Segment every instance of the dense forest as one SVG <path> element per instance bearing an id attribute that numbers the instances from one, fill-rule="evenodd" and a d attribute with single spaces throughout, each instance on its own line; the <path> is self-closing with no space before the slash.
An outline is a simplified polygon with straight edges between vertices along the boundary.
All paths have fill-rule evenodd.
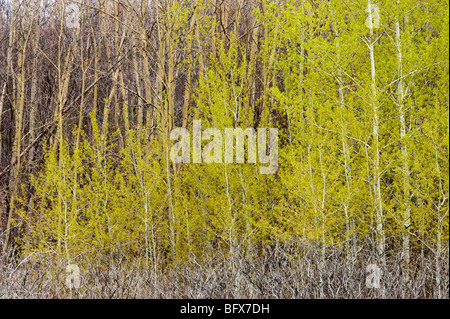
<path id="1" fill-rule="evenodd" d="M 449 2 L 442 0 L 192 0 L 0 0 L 0 298 L 449 298 Z M 203 129 L 248 128 L 277 128 L 277 171 L 273 174 L 260 174 L 261 163 L 246 156 L 244 163 L 222 161 L 221 150 L 214 148 L 215 162 L 172 162 L 173 129 L 193 130 L 194 120 Z M 197 146 L 206 146 L 209 140 L 204 135 Z"/>

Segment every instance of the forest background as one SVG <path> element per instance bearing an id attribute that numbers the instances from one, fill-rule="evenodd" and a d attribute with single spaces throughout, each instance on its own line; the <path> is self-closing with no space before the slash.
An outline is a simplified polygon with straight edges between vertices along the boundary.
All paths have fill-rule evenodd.
<path id="1" fill-rule="evenodd" d="M 286 0 L 193 0 L 189 1 L 87 0 L 78 2 L 57 0 L 0 0 L 0 298 L 55 298 L 134 298 L 449 298 L 449 200 L 449 4 L 442 0 L 344 0 L 334 1 Z M 259 175 L 259 164 L 173 164 L 169 159 L 171 130 L 177 127 L 192 128 L 193 120 L 201 120 L 204 127 L 278 128 L 279 135 L 279 167 L 274 175 Z"/>

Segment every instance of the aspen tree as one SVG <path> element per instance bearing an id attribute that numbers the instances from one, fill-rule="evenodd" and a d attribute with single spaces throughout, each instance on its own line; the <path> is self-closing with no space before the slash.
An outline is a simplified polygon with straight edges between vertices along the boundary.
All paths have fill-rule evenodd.
<path id="1" fill-rule="evenodd" d="M 263 89 L 261 105 L 261 110 L 260 108 L 262 122 L 261 123 L 262 126 L 269 124 L 266 123 L 269 113 L 268 104 L 267 106 L 269 95 L 268 97 L 268 93 L 270 88 L 270 70 L 273 66 L 275 57 L 276 49 L 276 44 L 272 45 L 270 51 L 268 52 L 269 58 L 264 60 L 261 67 L 262 79 L 262 85 Z M 276 21 L 273 32 L 273 36 L 271 36 L 269 41 L 277 41 L 279 29 L 279 25 Z M 266 0 L 262 0 L 261 3 L 262 8 L 261 9 L 263 14 L 267 14 L 268 9 L 267 8 Z M 267 24 L 264 29 L 264 36 L 268 37 L 269 30 Z"/>
<path id="2" fill-rule="evenodd" d="M 166 74 L 166 78 L 165 82 L 166 92 L 167 98 L 166 96 L 167 109 L 166 122 L 168 133 L 172 130 L 174 124 L 175 92 L 175 79 L 176 49 L 177 51 L 176 44 L 174 40 L 175 35 L 172 25 L 178 23 L 170 20 L 175 18 L 171 17 L 175 12 L 172 13 L 173 7 L 169 7 L 167 10 L 167 17 L 168 21 L 166 23 L 168 29 L 165 30 L 165 43 L 166 41 L 168 71 Z"/>
<path id="3" fill-rule="evenodd" d="M 195 66 L 195 61 L 193 51 L 193 47 L 195 36 L 196 30 L 195 32 L 197 21 L 197 0 L 193 4 L 194 8 L 192 13 L 190 25 L 189 30 L 189 35 L 187 47 L 187 52 L 189 64 L 187 71 L 185 89 L 183 102 L 182 115 L 182 127 L 187 128 L 188 114 L 192 93 L 192 85 L 193 69 Z"/>
<path id="4" fill-rule="evenodd" d="M 106 136 L 108 133 L 109 121 L 109 117 L 111 102 L 116 98 L 118 78 L 120 70 L 118 66 L 111 75 L 112 82 L 108 97 L 104 100 L 103 120 L 101 132 L 103 141 L 106 141 Z M 102 2 L 101 5 L 102 15 L 102 19 L 100 23 L 100 29 L 102 33 L 102 41 L 105 47 L 107 61 L 108 63 L 109 69 L 113 69 L 113 63 L 112 58 L 111 49 L 108 42 L 107 34 L 108 30 L 107 26 L 105 22 L 107 17 L 106 12 L 107 8 L 106 6 L 106 2 Z"/>
<path id="5" fill-rule="evenodd" d="M 73 151 L 73 160 L 75 163 L 75 168 L 73 171 L 73 179 L 72 194 L 73 192 L 71 207 L 72 213 L 75 214 L 71 216 L 72 222 L 77 219 L 78 215 L 80 199 L 80 191 L 82 197 L 82 191 L 80 186 L 81 182 L 79 171 L 76 166 L 81 161 L 79 160 L 83 157 L 80 149 L 81 137 L 83 130 L 83 125 L 85 105 L 86 76 L 86 66 L 85 49 L 83 41 L 83 34 L 82 30 L 84 29 L 84 15 L 83 12 L 79 18 L 80 30 L 77 41 L 79 40 L 81 76 L 81 95 L 79 109 L 79 114 L 77 128 L 75 134 L 75 143 Z M 89 35 L 88 33 L 87 46 L 89 48 Z M 97 106 L 94 106 L 94 112 L 97 113 Z"/>
<path id="6" fill-rule="evenodd" d="M 440 264 L 442 239 L 442 221 L 444 217 L 442 213 L 443 208 L 443 204 L 448 200 L 448 196 L 449 195 L 445 196 L 445 192 L 443 189 L 443 185 L 441 175 L 439 162 L 438 155 L 438 150 L 435 145 L 435 162 L 439 188 L 438 193 L 437 214 L 437 222 L 436 249 L 435 265 L 436 269 L 436 284 L 437 296 L 440 300 L 442 298 L 441 285 L 441 268 Z"/>
<path id="7" fill-rule="evenodd" d="M 168 14 L 163 11 L 162 5 L 157 2 L 157 15 L 156 20 L 158 49 L 157 54 L 157 64 L 156 87 L 156 91 L 154 103 L 155 105 L 155 112 L 156 124 L 158 128 L 159 136 L 164 133 L 166 129 L 165 114 L 164 82 L 165 76 L 165 62 L 166 50 L 163 23 L 164 25 L 163 15 Z"/>
<path id="8" fill-rule="evenodd" d="M 2 121 L 1 116 L 3 113 L 4 102 L 6 94 L 7 83 L 6 79 L 5 82 L 3 84 L 2 92 L 0 96 L 0 154 L 2 154 L 2 130 L 1 132 L 2 126 Z"/>
<path id="9" fill-rule="evenodd" d="M 346 194 L 343 204 L 346 229 L 345 237 L 346 247 L 346 266 L 348 271 L 351 272 L 351 265 L 353 258 L 353 249 L 351 240 L 351 236 L 353 236 L 353 224 L 349 210 L 352 197 L 352 171 L 350 153 L 348 139 L 347 137 L 348 133 L 347 129 L 348 125 L 346 119 L 345 113 L 350 112 L 346 107 L 344 93 L 344 80 L 340 68 L 342 68 L 341 61 L 340 27 L 336 21 L 335 9 L 331 8 L 332 12 L 333 26 L 335 37 L 337 60 L 336 62 L 339 69 L 337 76 L 339 100 L 339 106 L 340 104 L 339 113 L 341 130 L 340 132 L 343 158 Z"/>
<path id="10" fill-rule="evenodd" d="M 80 57 L 81 79 L 81 95 L 79 109 L 79 115 L 77 129 L 76 133 L 75 146 L 74 148 L 75 152 L 78 150 L 80 142 L 80 136 L 82 131 L 84 114 L 85 101 L 86 79 L 86 75 L 87 69 L 86 71 L 85 51 L 83 41 L 83 33 L 80 31 L 78 40 L 80 44 L 79 50 L 80 48 Z M 84 15 L 81 15 L 80 20 L 80 29 L 83 30 L 84 24 Z M 89 35 L 87 41 L 88 41 L 87 45 L 89 48 Z M 95 105 L 94 110 L 96 114 L 96 107 Z"/>
<path id="11" fill-rule="evenodd" d="M 249 27 L 247 31 L 248 35 L 248 42 L 247 47 L 249 47 L 250 56 L 250 60 L 253 62 L 249 64 L 248 74 L 247 77 L 249 78 L 250 104 L 249 106 L 253 109 L 257 108 L 256 107 L 256 92 L 257 82 L 258 62 L 259 58 L 258 57 L 259 44 L 261 35 L 260 36 L 261 23 L 257 14 L 251 14 L 251 21 Z M 259 1 L 252 1 L 252 9 L 256 10 Z"/>
<path id="12" fill-rule="evenodd" d="M 133 55 L 134 75 L 134 79 L 136 88 L 137 98 L 137 126 L 141 128 L 143 127 L 144 121 L 144 107 L 142 102 L 143 96 L 142 91 L 141 78 L 138 70 L 141 66 L 141 61 L 140 57 L 134 49 L 133 51 Z M 133 42 L 133 47 L 137 47 L 136 39 L 134 39 Z M 123 76 L 122 75 L 121 81 L 123 80 Z"/>
<path id="13" fill-rule="evenodd" d="M 7 220 L 5 243 L 5 247 L 8 248 L 10 243 L 11 236 L 11 227 L 16 197 L 18 190 L 21 167 L 21 159 L 22 137 L 25 101 L 25 86 L 26 78 L 25 63 L 27 52 L 27 45 L 32 33 L 30 25 L 30 21 L 26 21 L 25 17 L 29 14 L 26 8 L 20 22 L 20 30 L 23 38 L 17 41 L 18 46 L 17 63 L 18 70 L 15 73 L 15 83 L 17 91 L 15 95 L 15 100 L 13 104 L 15 129 L 11 163 L 15 160 L 15 165 L 12 167 L 10 181 L 9 180 L 10 200 L 10 208 Z M 16 9 L 14 0 L 13 5 L 13 10 Z"/>
<path id="14" fill-rule="evenodd" d="M 381 152 L 379 142 L 380 137 L 379 134 L 379 111 L 376 75 L 376 68 L 375 61 L 374 46 L 377 40 L 374 38 L 374 34 L 372 10 L 372 5 L 371 0 L 368 0 L 367 5 L 369 24 L 370 36 L 367 43 L 370 57 L 371 72 L 370 95 L 370 104 L 372 108 L 373 116 L 372 120 L 373 138 L 372 148 L 373 156 L 373 177 L 375 197 L 374 198 L 374 205 L 376 216 L 377 251 L 378 260 L 385 270 L 385 236 L 383 222 L 384 219 L 383 214 L 383 209 L 381 187 L 381 171 L 380 154 Z"/>
<path id="15" fill-rule="evenodd" d="M 93 45 L 94 65 L 94 80 L 93 95 L 92 100 L 93 98 L 93 108 L 94 114 L 98 115 L 98 93 L 99 87 L 98 89 L 99 73 L 99 61 L 100 51 L 99 53 L 100 48 L 98 42 L 98 41 L 93 30 L 93 26 L 92 24 L 91 32 Z"/>
<path id="16" fill-rule="evenodd" d="M 31 84 L 30 109 L 30 141 L 34 141 L 37 137 L 36 116 L 38 104 L 37 99 L 38 63 L 38 52 L 40 37 L 40 23 L 41 17 L 40 13 L 42 1 L 36 1 L 35 5 L 37 5 L 35 9 L 37 13 L 36 21 L 34 25 L 35 27 L 35 32 L 33 40 L 33 63 Z M 30 149 L 28 158 L 31 163 L 34 160 L 35 154 L 35 145 Z"/>
<path id="17" fill-rule="evenodd" d="M 9 33 L 8 38 L 7 62 L 6 60 L 7 67 L 5 83 L 3 85 L 2 95 L 0 97 L 0 151 L 2 150 L 2 125 L 1 127 L 3 109 L 5 98 L 6 97 L 8 81 L 10 80 L 13 84 L 13 93 L 14 95 L 15 89 L 15 81 L 13 77 L 14 72 L 13 67 L 12 56 L 12 52 L 15 42 L 15 29 L 16 21 L 17 7 L 16 0 L 12 0 L 11 5 L 11 16 Z M 10 247 L 7 246 L 10 234 L 10 223 L 9 221 L 12 216 L 10 208 L 10 212 L 7 217 L 6 234 L 6 239 L 3 248 L 3 252 Z M 13 95 L 12 102 L 13 109 L 15 109 L 15 99 Z M 11 196 L 11 201 L 15 201 L 12 198 Z M 0 222 L 3 227 L 3 222 Z"/>
<path id="18" fill-rule="evenodd" d="M 63 113 L 64 107 L 68 98 L 69 88 L 69 84 L 72 74 L 75 55 L 77 51 L 77 42 L 81 29 L 78 27 L 72 36 L 67 52 L 63 60 L 64 14 L 65 7 L 62 2 L 59 7 L 60 9 L 60 30 L 58 42 L 58 59 L 57 63 L 58 81 L 58 96 L 55 117 L 58 124 L 57 127 L 57 138 L 54 143 L 54 148 L 59 148 L 58 161 L 58 165 L 59 169 L 62 173 L 63 182 L 66 183 L 68 163 L 65 162 L 64 149 L 64 140 L 63 121 L 64 123 Z M 61 252 L 61 241 L 63 241 L 66 260 L 69 264 L 70 257 L 68 244 L 69 232 L 69 209 L 68 205 L 69 199 L 69 194 L 66 188 L 63 194 L 62 189 L 59 197 L 58 195 L 58 205 L 61 209 L 58 223 L 60 227 L 63 227 L 64 231 L 61 231 L 62 236 L 58 237 L 57 251 Z"/>
<path id="19" fill-rule="evenodd" d="M 405 108 L 405 91 L 403 75 L 402 44 L 399 16 L 397 16 L 395 23 L 395 35 L 397 51 L 398 77 L 397 99 L 398 103 L 400 126 L 400 141 L 402 180 L 402 198 L 401 209 L 403 212 L 403 222 L 402 239 L 403 243 L 402 252 L 403 283 L 407 284 L 409 280 L 410 248 L 410 240 L 409 235 L 411 223 L 410 183 L 409 179 L 410 174 L 408 161 L 409 155 L 406 139 L 407 139 L 406 113 Z"/>
<path id="20" fill-rule="evenodd" d="M 115 50 L 115 54 L 116 58 L 120 58 L 120 50 L 122 49 L 127 33 L 127 27 L 123 26 L 122 34 L 120 35 L 119 13 L 118 2 L 114 1 L 113 4 L 114 15 L 118 18 L 115 21 L 115 40 L 114 44 Z M 121 67 L 122 65 L 118 67 L 118 83 L 120 87 L 120 92 L 122 97 L 123 103 L 123 116 L 125 120 L 125 133 L 127 134 L 129 128 L 128 115 L 128 103 L 127 99 L 128 95 L 126 92 L 126 88 L 124 82 L 123 71 Z M 118 99 L 116 96 L 116 107 L 114 116 L 115 122 L 115 128 L 121 136 L 121 132 L 119 124 L 119 119 L 120 109 Z M 123 139 L 119 139 L 119 149 L 123 149 L 124 141 Z M 126 19 L 122 16 L 124 20 Z"/>

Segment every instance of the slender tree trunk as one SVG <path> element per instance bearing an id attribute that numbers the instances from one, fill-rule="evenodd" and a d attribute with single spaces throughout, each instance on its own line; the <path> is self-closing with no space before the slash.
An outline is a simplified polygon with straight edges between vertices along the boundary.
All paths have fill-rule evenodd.
<path id="1" fill-rule="evenodd" d="M 375 200 L 374 205 L 376 214 L 377 254 L 378 262 L 385 273 L 386 269 L 385 250 L 385 236 L 383 222 L 383 212 L 381 188 L 381 178 L 380 155 L 381 152 L 379 142 L 379 121 L 378 98 L 376 79 L 376 72 L 374 52 L 374 37 L 371 0 L 368 0 L 368 9 L 370 22 L 369 27 L 370 31 L 369 48 L 371 68 L 371 92 L 370 101 L 372 108 L 373 116 L 372 120 L 373 136 L 373 142 L 372 146 L 373 156 L 373 176 L 375 196 Z M 384 298 L 384 287 L 382 287 L 382 294 Z"/>
<path id="2" fill-rule="evenodd" d="M 188 119 L 188 112 L 191 99 L 192 90 L 191 85 L 192 87 L 192 74 L 194 66 L 194 60 L 195 62 L 194 56 L 192 50 L 193 49 L 194 35 L 196 24 L 196 12 L 194 12 L 191 21 L 189 34 L 192 37 L 188 40 L 187 53 L 191 62 L 188 68 L 186 78 L 186 83 L 185 88 L 183 105 L 182 114 L 182 127 L 186 128 Z"/>
<path id="3" fill-rule="evenodd" d="M 352 223 L 352 219 L 349 212 L 350 202 L 352 197 L 351 178 L 352 180 L 351 172 L 350 155 L 347 136 L 347 122 L 344 116 L 348 111 L 345 106 L 344 89 L 342 73 L 339 69 L 337 77 L 338 81 L 339 103 L 340 107 L 339 111 L 340 115 L 341 135 L 341 141 L 344 164 L 344 171 L 346 190 L 347 195 L 344 200 L 343 205 L 346 229 L 345 242 L 346 240 L 346 267 L 349 281 L 351 277 L 353 260 L 352 233 L 353 231 Z M 341 65 L 340 32 L 339 27 L 336 23 L 332 23 L 335 30 L 337 57 L 337 63 L 338 69 Z M 349 291 L 353 292 L 352 282 L 349 282 Z"/>
<path id="4" fill-rule="evenodd" d="M 77 50 L 77 42 L 80 32 L 80 28 L 78 28 L 72 38 L 66 53 L 63 59 L 64 47 L 64 16 L 63 12 L 64 6 L 61 6 L 60 29 L 58 47 L 58 60 L 57 64 L 58 72 L 58 89 L 57 104 L 55 112 L 55 116 L 57 124 L 57 132 L 53 147 L 56 148 L 59 146 L 59 153 L 58 164 L 64 179 L 65 177 L 65 167 L 63 150 L 64 138 L 64 121 L 63 114 L 64 107 L 68 98 L 70 80 L 72 75 L 74 61 Z M 60 205 L 64 205 L 64 216 L 58 215 L 60 228 L 64 226 L 64 231 L 60 230 L 60 234 L 64 233 L 66 235 L 62 238 L 58 236 L 57 251 L 61 252 L 62 239 L 63 241 L 64 247 L 67 259 L 68 259 L 67 237 L 67 194 L 64 194 L 64 198 L 59 197 Z"/>
<path id="5" fill-rule="evenodd" d="M 112 82 L 108 97 L 105 101 L 104 106 L 103 115 L 103 119 L 101 132 L 102 140 L 102 145 L 106 144 L 106 137 L 108 133 L 109 123 L 109 115 L 112 101 L 116 97 L 117 87 L 117 82 L 119 75 L 119 67 L 111 74 L 111 78 Z M 102 38 L 103 44 L 105 47 L 107 61 L 109 69 L 112 69 L 113 65 L 112 56 L 109 43 L 109 39 L 107 37 L 107 27 L 106 23 L 107 16 L 105 13 L 102 13 L 102 19 L 100 23 L 100 29 L 102 33 L 103 31 Z M 105 12 L 106 8 L 106 2 L 102 4 Z"/>
<path id="6" fill-rule="evenodd" d="M 159 44 L 158 53 L 158 57 L 157 62 L 158 68 L 156 80 L 156 87 L 157 91 L 155 96 L 156 116 L 156 120 L 160 137 L 166 132 L 166 119 L 165 112 L 166 114 L 165 105 L 164 89 L 165 69 L 165 57 L 166 53 L 165 46 L 165 42 L 163 26 L 163 22 L 159 16 L 157 21 L 158 35 L 158 46 Z"/>
<path id="7" fill-rule="evenodd" d="M 98 114 L 98 89 L 99 69 L 99 54 L 100 56 L 99 48 L 97 40 L 93 33 L 93 40 L 94 60 L 94 84 L 95 82 L 93 89 L 93 111 L 95 116 L 99 115 Z"/>
<path id="8" fill-rule="evenodd" d="M 144 124 L 144 108 L 142 100 L 143 99 L 141 79 L 142 81 L 142 79 L 139 75 L 139 71 L 138 71 L 141 67 L 141 60 L 136 51 L 135 49 L 133 52 L 134 75 L 134 79 L 136 88 L 136 92 L 138 96 L 137 99 L 137 121 L 136 123 L 138 128 L 142 128 Z M 137 43 L 136 39 L 135 39 L 133 44 L 135 48 L 137 44 Z"/>
<path id="9" fill-rule="evenodd" d="M 6 94 L 7 83 L 6 79 L 5 82 L 3 84 L 3 88 L 1 92 L 0 99 L 0 165 L 1 163 L 2 157 L 1 155 L 3 154 L 2 151 L 2 117 L 4 102 Z M 1 229 L 1 218 L 0 216 L 0 231 Z M 1 213 L 0 215 L 1 217 Z"/>
<path id="10" fill-rule="evenodd" d="M 403 222 L 402 239 L 403 243 L 402 252 L 402 265 L 403 275 L 402 280 L 405 285 L 409 282 L 410 247 L 409 228 L 411 224 L 410 180 L 410 174 L 408 162 L 409 154 L 406 139 L 407 135 L 406 118 L 406 114 L 404 102 L 404 96 L 405 92 L 403 77 L 402 47 L 400 25 L 398 19 L 395 24 L 396 26 L 396 41 L 397 51 L 398 73 L 398 79 L 399 77 L 397 96 L 399 112 L 400 126 L 400 146 L 402 170 L 402 192 L 401 205 L 403 213 Z"/>
<path id="11" fill-rule="evenodd" d="M 22 144 L 22 130 L 24 110 L 25 94 L 25 65 L 27 40 L 21 45 L 23 45 L 18 54 L 18 72 L 16 73 L 17 89 L 16 101 L 14 110 L 15 120 L 15 130 L 11 162 L 15 161 L 15 165 L 11 168 L 11 177 L 9 185 L 10 195 L 10 207 L 8 217 L 5 242 L 5 247 L 9 247 L 11 236 L 12 238 L 11 229 L 11 225 L 13 214 L 15 210 L 15 201 L 18 190 L 21 166 L 21 156 L 20 156 Z M 22 25 L 22 30 L 25 28 Z"/>
<path id="12" fill-rule="evenodd" d="M 11 224 L 15 209 L 16 198 L 18 191 L 21 167 L 21 155 L 23 128 L 25 98 L 26 90 L 25 92 L 26 74 L 25 65 L 27 48 L 30 37 L 32 33 L 31 28 L 33 24 L 33 21 L 28 21 L 23 18 L 20 24 L 23 37 L 19 43 L 19 48 L 17 60 L 17 66 L 18 70 L 16 73 L 17 92 L 14 98 L 13 107 L 15 122 L 15 129 L 14 140 L 12 150 L 12 155 L 11 162 L 16 164 L 12 166 L 9 184 L 10 198 L 10 206 L 7 223 L 5 241 L 5 247 L 8 249 L 12 235 Z M 24 16 L 27 17 L 29 8 L 25 8 Z M 15 2 L 13 2 L 13 10 L 15 10 Z"/>
<path id="13" fill-rule="evenodd" d="M 260 125 L 263 127 L 268 125 L 269 111 L 268 100 L 269 102 L 268 92 L 270 88 L 270 68 L 272 67 L 275 60 L 276 46 L 273 46 L 271 50 L 268 62 L 262 64 L 262 70 L 261 70 L 263 94 L 260 111 L 261 115 L 261 121 Z M 264 15 L 267 12 L 266 3 L 265 1 L 262 1 L 262 11 Z M 279 27 L 276 23 L 275 29 L 271 32 L 273 32 L 276 38 L 278 37 Z M 265 35 L 268 35 L 269 30 L 264 30 Z M 301 49 L 303 52 L 303 45 L 301 45 Z M 288 120 L 290 123 L 289 114 L 288 116 Z M 291 143 L 291 136 L 289 139 Z M 302 37 L 302 43 L 303 41 L 303 35 Z M 303 69 L 303 66 L 300 67 Z"/>
<path id="14" fill-rule="evenodd" d="M 441 279 L 441 266 L 440 262 L 441 258 L 441 253 L 442 247 L 441 249 L 442 242 L 441 244 L 442 232 L 442 221 L 445 216 L 441 216 L 442 212 L 442 206 L 447 200 L 448 202 L 448 197 L 445 197 L 442 183 L 442 179 L 440 171 L 440 167 L 438 159 L 438 150 L 435 144 L 435 162 L 437 175 L 439 182 L 439 187 L 438 189 L 439 193 L 438 199 L 437 197 L 438 202 L 436 206 L 437 208 L 437 217 L 438 223 L 437 227 L 436 242 L 435 265 L 436 271 L 436 288 L 438 300 L 442 298 Z M 447 219 L 448 217 L 448 210 L 447 212 Z"/>
<path id="15" fill-rule="evenodd" d="M 140 39 L 142 48 L 140 49 L 142 59 L 144 88 L 146 111 L 146 120 L 147 140 L 150 141 L 153 135 L 153 129 L 156 125 L 156 120 L 155 116 L 156 114 L 153 103 L 153 96 L 155 96 L 151 81 L 151 76 L 148 53 L 149 45 L 146 33 L 145 22 L 145 15 L 144 13 L 141 19 L 142 21 Z M 148 142 L 146 147 L 147 149 L 147 153 L 150 153 L 150 142 Z"/>
<path id="16" fill-rule="evenodd" d="M 121 56 L 120 51 L 123 45 L 124 41 L 126 37 L 126 28 L 127 27 L 123 26 L 122 34 L 120 34 L 120 27 L 118 2 L 114 0 L 113 5 L 114 15 L 118 18 L 115 21 L 115 39 L 114 44 L 116 60 Z M 126 92 L 124 81 L 122 68 L 118 65 L 118 76 L 120 91 L 122 98 L 122 109 L 127 112 L 127 114 L 122 115 L 128 119 L 128 101 L 127 102 L 128 95 Z M 119 122 L 120 116 L 121 104 L 117 95 L 115 95 L 115 103 L 114 122 L 115 126 L 114 129 L 118 132 L 120 137 L 122 137 Z M 123 138 L 119 138 L 118 149 L 121 150 L 124 146 L 124 142 Z M 127 134 L 127 127 L 125 130 Z"/>
<path id="17" fill-rule="evenodd" d="M 36 28 L 35 35 L 33 42 L 33 67 L 31 85 L 30 108 L 30 140 L 33 141 L 35 140 L 37 135 L 36 118 L 36 114 L 38 105 L 37 101 L 38 71 L 38 52 L 40 37 L 40 27 L 39 23 L 40 19 L 40 15 L 39 14 L 41 5 L 41 1 L 38 1 L 36 10 L 37 14 L 37 19 L 35 25 Z M 30 163 L 34 160 L 35 152 L 35 146 L 32 146 L 29 152 L 28 157 Z"/>
<path id="18" fill-rule="evenodd" d="M 326 247 L 326 239 L 325 235 L 326 231 L 325 226 L 325 213 L 326 191 L 326 177 L 324 171 L 324 167 L 322 161 L 322 151 L 320 148 L 319 150 L 320 166 L 321 170 L 323 187 L 322 191 L 321 210 L 321 238 L 322 242 L 321 257 L 321 267 L 320 265 L 321 271 L 321 298 L 325 297 L 323 289 L 323 287 L 325 284 L 323 278 L 323 273 L 325 269 Z"/>
<path id="19" fill-rule="evenodd" d="M 11 15 L 9 35 L 7 55 L 7 70 L 6 79 L 3 88 L 0 103 L 1 108 L 0 111 L 0 151 L 2 150 L 2 142 L 1 119 L 2 112 L 3 110 L 4 100 L 6 96 L 7 90 L 8 81 L 11 81 L 13 86 L 12 95 L 16 94 L 15 93 L 15 80 L 13 77 L 14 72 L 13 67 L 12 56 L 12 52 L 15 41 L 15 27 L 17 22 L 16 17 L 17 4 L 16 0 L 12 0 L 11 7 L 12 12 Z M 10 229 L 11 207 L 10 207 L 7 219 L 5 242 L 4 241 L 3 251 L 5 251 L 9 248 L 8 245 Z M 15 110 L 15 97 L 11 97 L 12 109 Z M 0 217 L 0 223 L 2 224 L 3 219 Z M 0 162 L 2 153 L 0 152 Z M 13 176 L 10 176 L 10 181 Z M 11 187 L 10 190 L 11 193 Z"/>
<path id="20" fill-rule="evenodd" d="M 168 52 L 167 51 L 168 57 L 168 68 L 166 85 L 167 91 L 166 90 L 167 96 L 167 118 L 166 122 L 167 128 L 167 132 L 170 132 L 172 130 L 174 123 L 174 115 L 175 93 L 175 59 L 176 49 L 173 42 L 171 32 L 166 32 L 166 37 Z"/>

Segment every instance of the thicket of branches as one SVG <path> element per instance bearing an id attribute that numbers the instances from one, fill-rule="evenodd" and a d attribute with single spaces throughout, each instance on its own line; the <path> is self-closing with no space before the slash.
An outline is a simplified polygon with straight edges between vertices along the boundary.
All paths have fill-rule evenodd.
<path id="1" fill-rule="evenodd" d="M 448 298 L 448 204 L 449 88 L 448 81 L 449 9 L 446 1 L 343 1 L 196 0 L 190 1 L 86 0 L 82 2 L 38 0 L 0 0 L 0 255 L 0 296 L 7 297 L 115 297 L 260 297 L 359 298 L 363 297 L 424 298 Z M 203 127 L 279 128 L 279 166 L 276 175 L 259 175 L 258 164 L 174 164 L 169 160 L 171 130 L 176 127 L 191 128 L 194 119 L 201 119 Z M 82 270 L 83 286 L 77 292 L 67 290 L 61 277 L 67 264 L 77 264 Z M 365 287 L 366 265 L 375 264 L 384 272 L 379 290 Z"/>

